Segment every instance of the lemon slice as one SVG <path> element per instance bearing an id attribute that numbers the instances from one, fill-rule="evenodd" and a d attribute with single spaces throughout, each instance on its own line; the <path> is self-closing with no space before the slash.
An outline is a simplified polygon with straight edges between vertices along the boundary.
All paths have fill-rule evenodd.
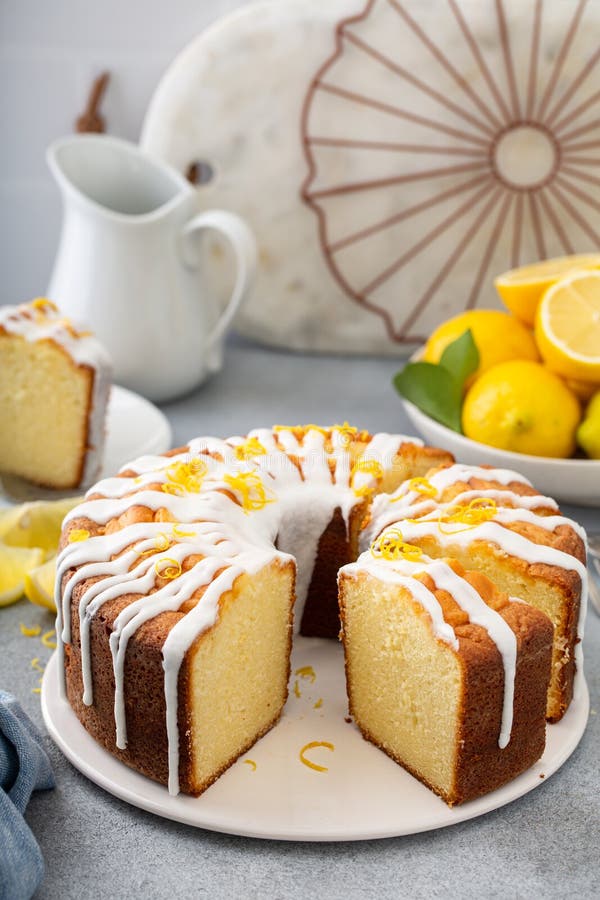
<path id="1" fill-rule="evenodd" d="M 54 556 L 43 564 L 26 573 L 24 581 L 24 591 L 27 598 L 33 603 L 37 605 L 42 606 L 56 613 L 56 608 L 54 600 L 54 590 L 56 571 L 56 557 Z"/>
<path id="2" fill-rule="evenodd" d="M 78 497 L 51 501 L 39 501 L 23 504 L 8 511 L 4 518 L 0 518 L 0 535 L 5 544 L 16 547 L 40 547 L 46 555 L 56 553 L 60 537 L 62 522 L 65 516 L 82 498 Z"/>
<path id="3" fill-rule="evenodd" d="M 541 354 L 549 369 L 566 378 L 600 384 L 600 272 L 576 271 L 566 276 L 547 289 L 541 300 L 536 317 L 535 336 Z"/>
<path id="4" fill-rule="evenodd" d="M 537 263 L 513 269 L 502 274 L 495 279 L 494 284 L 504 304 L 515 316 L 528 325 L 533 326 L 538 305 L 545 290 L 568 273 L 576 269 L 592 270 L 600 267 L 600 254 L 580 254 L 549 259 Z"/>
<path id="5" fill-rule="evenodd" d="M 0 543 L 0 607 L 7 606 L 16 601 L 23 595 L 25 577 L 28 572 L 41 564 L 44 557 L 43 551 L 39 548 L 10 547 Z"/>

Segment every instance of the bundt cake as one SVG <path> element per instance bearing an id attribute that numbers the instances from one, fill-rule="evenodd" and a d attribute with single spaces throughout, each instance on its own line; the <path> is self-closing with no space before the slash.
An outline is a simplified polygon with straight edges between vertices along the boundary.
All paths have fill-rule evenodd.
<path id="1" fill-rule="evenodd" d="M 528 602 L 548 615 L 554 626 L 552 673 L 548 695 L 548 721 L 558 721 L 567 709 L 572 696 L 576 668 L 582 670 L 581 645 L 585 607 L 586 565 L 585 533 L 577 523 L 561 515 L 554 500 L 539 494 L 523 476 L 509 470 L 453 465 L 433 471 L 426 479 L 405 483 L 395 493 L 376 497 L 371 510 L 371 521 L 363 535 L 363 548 L 387 526 L 394 523 L 406 541 L 419 547 L 432 558 L 452 557 L 466 567 L 486 574 L 500 590 Z"/>
<path id="2" fill-rule="evenodd" d="M 545 712 L 552 651 L 552 625 L 545 614 L 498 591 L 483 574 L 465 571 L 456 561 L 431 560 L 416 547 L 402 541 L 393 527 L 385 530 L 368 552 L 340 571 L 340 604 L 350 713 L 364 735 L 453 806 L 494 790 L 527 769 L 542 755 L 545 744 Z"/>
<path id="3" fill-rule="evenodd" d="M 336 637 L 340 628 L 336 581 L 338 570 L 357 559 L 362 532 L 375 547 L 384 528 L 414 528 L 418 566 L 395 614 L 415 623 L 424 649 L 429 628 L 429 655 L 448 669 L 454 711 L 447 723 L 445 770 L 421 767 L 362 713 L 360 681 L 370 678 L 359 646 L 356 667 L 351 662 L 362 600 L 350 584 L 368 582 L 367 592 L 376 593 L 371 571 L 363 579 L 364 558 L 340 576 L 352 704 L 363 730 L 453 804 L 492 789 L 527 766 L 542 753 L 551 628 L 544 615 L 515 600 L 522 586 L 573 582 L 568 627 L 576 620 L 582 576 L 580 558 L 551 544 L 561 527 L 580 540 L 577 530 L 556 519 L 555 503 L 539 496 L 518 474 L 453 466 L 451 455 L 404 436 L 362 432 L 345 424 L 328 428 L 276 426 L 229 439 L 199 438 L 165 456 L 141 457 L 112 478 L 100 481 L 65 519 L 57 568 L 59 658 L 67 699 L 90 734 L 123 762 L 177 791 L 198 795 L 277 721 L 286 700 L 292 621 L 301 634 Z M 509 554 L 518 590 L 492 587 L 482 575 L 425 559 L 417 540 L 451 518 L 447 502 L 462 490 L 472 510 L 495 493 L 503 489 L 507 506 L 499 511 L 497 526 L 527 509 L 544 521 L 545 543 L 531 541 L 524 579 L 517 552 Z M 388 609 L 399 588 L 390 591 L 380 573 L 391 568 L 373 559 Z M 500 632 L 512 634 L 510 653 L 495 640 Z M 409 599 L 427 593 L 426 615 Z M 456 636 L 439 645 L 438 625 Z M 370 614 L 361 634 L 381 628 Z M 512 652 L 517 681 L 504 668 Z M 510 739 L 500 753 L 497 745 L 500 720 L 501 742 Z M 523 536 L 502 526 L 517 541 Z"/>
<path id="4" fill-rule="evenodd" d="M 68 489 L 90 484 L 97 477 L 102 458 L 106 409 L 111 381 L 111 365 L 106 351 L 90 333 L 79 330 L 61 314 L 52 302 L 39 297 L 28 305 L 0 307 L 0 419 L 11 426 L 0 430 L 0 471 L 19 476 L 46 487 Z"/>

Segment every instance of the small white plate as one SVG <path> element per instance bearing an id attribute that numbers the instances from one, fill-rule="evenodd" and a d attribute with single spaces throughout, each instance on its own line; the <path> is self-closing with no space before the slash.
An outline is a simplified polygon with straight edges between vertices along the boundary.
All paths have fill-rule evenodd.
<path id="1" fill-rule="evenodd" d="M 172 436 L 171 426 L 162 412 L 150 402 L 138 394 L 117 385 L 113 385 L 107 410 L 106 425 L 106 438 L 103 461 L 98 478 L 103 478 L 116 474 L 121 467 L 137 457 L 148 454 L 159 454 L 171 448 Z M 0 497 L 0 506 L 5 500 L 22 502 L 34 500 L 53 500 L 61 497 L 76 496 L 82 493 L 81 488 L 62 492 L 36 486 L 16 476 L 2 475 L 0 483 L 0 492 L 4 489 L 6 497 Z"/>
<path id="2" fill-rule="evenodd" d="M 476 465 L 486 464 L 491 466 L 515 470 L 529 479 L 537 490 L 564 502 L 593 507 L 600 505 L 600 461 L 585 459 L 558 459 L 527 455 L 498 449 L 470 439 L 450 429 L 431 418 L 410 402 L 401 398 L 410 421 L 428 443 L 452 452 L 459 462 Z"/>
<path id="3" fill-rule="evenodd" d="M 60 696 L 56 653 L 47 665 L 42 685 L 42 712 L 51 737 L 77 769 L 104 789 L 131 804 L 163 817 L 206 829 L 245 836 L 283 840 L 322 841 L 360 840 L 412 834 L 459 823 L 503 806 L 544 783 L 573 752 L 585 730 L 589 709 L 589 696 L 583 675 L 579 679 L 577 697 L 562 721 L 547 728 L 547 745 L 542 759 L 514 781 L 487 796 L 452 809 L 370 743 L 364 741 L 355 725 L 346 721 L 347 710 L 342 647 L 334 641 L 296 637 L 292 659 L 292 673 L 301 666 L 312 666 L 316 675 L 314 683 L 292 674 L 290 695 L 281 722 L 200 797 L 170 796 L 164 787 L 129 769 L 97 744 L 83 728 L 67 702 Z M 328 767 L 328 772 L 317 772 L 300 763 L 299 750 L 313 740 L 330 742 L 336 749 L 317 748 L 306 753 L 315 763 Z M 256 770 L 244 760 L 254 760 Z M 300 697 L 293 689 L 297 681 Z"/>
<path id="4" fill-rule="evenodd" d="M 123 387 L 113 385 L 107 415 L 107 434 L 104 455 L 100 477 L 105 477 L 115 474 L 123 465 L 139 456 L 160 454 L 171 448 L 172 432 L 170 424 L 162 412 L 148 400 L 136 393 Z"/>

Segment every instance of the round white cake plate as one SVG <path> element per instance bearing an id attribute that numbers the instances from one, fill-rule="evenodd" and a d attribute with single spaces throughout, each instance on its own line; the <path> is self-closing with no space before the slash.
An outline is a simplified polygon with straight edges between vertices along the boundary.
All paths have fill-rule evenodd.
<path id="1" fill-rule="evenodd" d="M 121 467 L 131 460 L 144 455 L 161 454 L 171 447 L 172 433 L 170 424 L 162 412 L 142 396 L 121 386 L 113 385 L 108 406 L 106 420 L 106 438 L 103 461 L 98 479 L 116 474 Z M 5 497 L 0 496 L 0 507 L 5 500 L 22 502 L 37 500 L 53 500 L 61 497 L 76 496 L 82 493 L 81 489 L 62 492 L 43 488 L 12 475 L 1 475 L 0 492 L 5 491 Z"/>
<path id="2" fill-rule="evenodd" d="M 578 745 L 587 724 L 590 697 L 583 676 L 579 682 L 576 698 L 562 721 L 547 728 L 547 747 L 540 761 L 506 786 L 482 798 L 452 809 L 374 746 L 363 739 L 353 723 L 348 722 L 342 647 L 335 642 L 312 638 L 295 637 L 290 694 L 281 722 L 233 765 L 217 782 L 198 798 L 169 795 L 166 788 L 129 769 L 97 744 L 81 725 L 67 702 L 60 697 L 57 658 L 55 653 L 45 670 L 41 697 L 43 716 L 51 736 L 72 764 L 97 785 L 129 803 L 163 817 L 205 829 L 244 836 L 282 840 L 319 841 L 360 840 L 405 835 L 453 825 L 497 809 L 536 788 L 560 768 Z M 322 746 L 305 751 L 305 757 L 328 771 L 316 771 L 301 763 L 300 752 L 306 744 L 317 741 L 333 744 L 333 750 Z M 294 672 L 309 665 L 315 672 L 314 682 Z"/>

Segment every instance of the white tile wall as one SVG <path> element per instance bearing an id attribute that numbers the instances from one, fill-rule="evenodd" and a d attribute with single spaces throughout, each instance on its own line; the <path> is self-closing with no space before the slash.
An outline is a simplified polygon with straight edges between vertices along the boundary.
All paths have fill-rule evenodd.
<path id="1" fill-rule="evenodd" d="M 102 107 L 110 133 L 134 140 L 138 138 L 145 110 L 163 70 L 180 49 L 217 18 L 251 2 L 247 0 L 0 0 L 0 304 L 22 302 L 45 291 L 57 243 L 61 204 L 45 165 L 45 148 L 53 139 L 73 130 L 74 121 L 83 110 L 92 80 L 103 69 L 111 71 L 111 82 Z"/>

